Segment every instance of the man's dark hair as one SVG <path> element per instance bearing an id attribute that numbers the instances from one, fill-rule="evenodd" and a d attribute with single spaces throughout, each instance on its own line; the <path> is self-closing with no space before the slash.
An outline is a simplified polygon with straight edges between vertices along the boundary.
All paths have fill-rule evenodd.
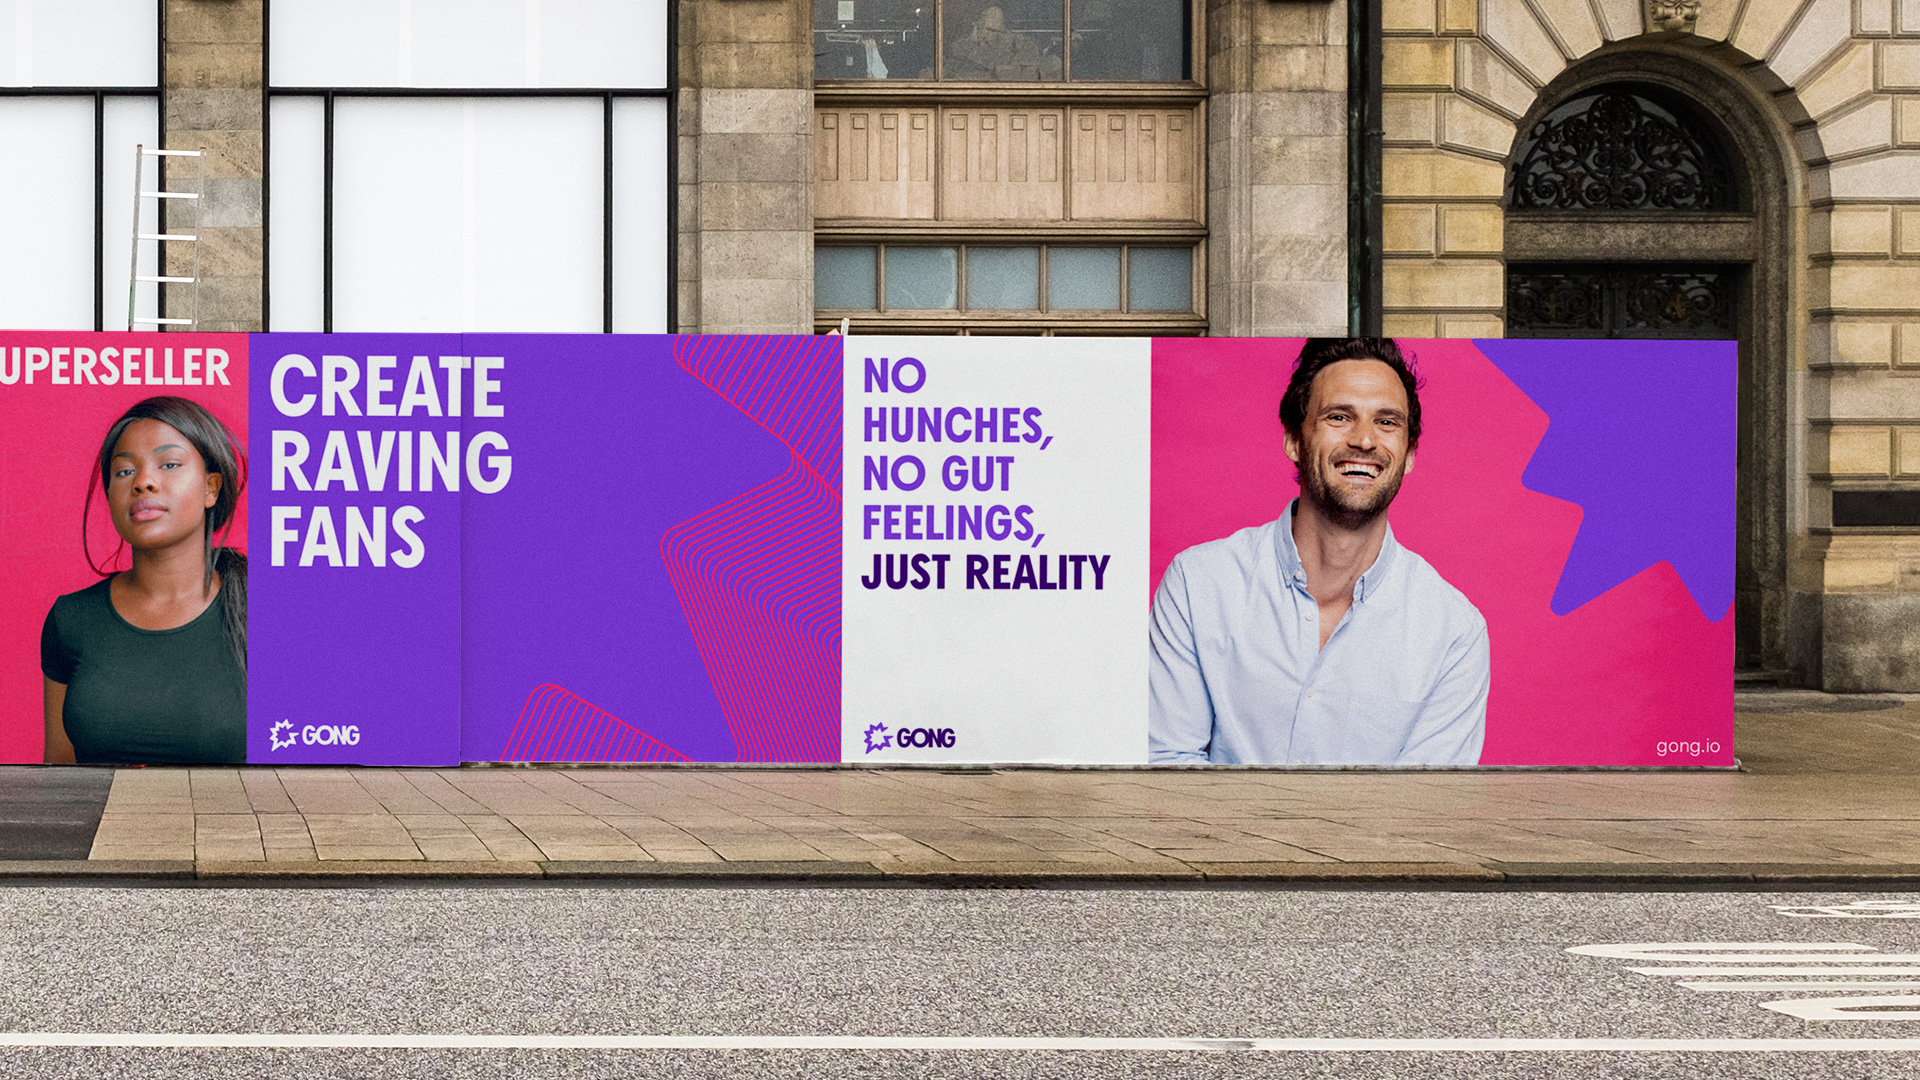
<path id="1" fill-rule="evenodd" d="M 1405 389 L 1408 401 L 1407 432 L 1409 450 L 1416 449 L 1421 433 L 1421 408 L 1418 393 L 1419 380 L 1393 340 L 1386 338 L 1309 338 L 1303 347 L 1279 407 L 1279 417 L 1286 431 L 1299 438 L 1303 431 L 1313 382 L 1318 373 L 1327 366 L 1343 360 L 1372 359 L 1387 364 L 1399 377 Z"/>

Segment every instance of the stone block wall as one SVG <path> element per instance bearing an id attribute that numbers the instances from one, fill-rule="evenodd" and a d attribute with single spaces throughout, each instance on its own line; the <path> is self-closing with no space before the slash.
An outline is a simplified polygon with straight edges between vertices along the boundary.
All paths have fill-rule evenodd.
<path id="1" fill-rule="evenodd" d="M 1212 0 L 1207 9 L 1209 98 L 1208 211 L 1208 311 L 1211 334 L 1218 336 L 1342 335 L 1347 327 L 1346 2 L 1273 3 L 1268 0 Z"/>
<path id="2" fill-rule="evenodd" d="M 1771 62 L 1798 89 L 1797 100 L 1817 122 L 1811 178 L 1813 206 L 1808 226 L 1807 417 L 1810 424 L 1807 519 L 1814 532 L 1797 555 L 1799 582 L 1821 596 L 1823 630 L 1819 682 L 1831 690 L 1920 690 L 1920 635 L 1913 617 L 1920 609 L 1920 537 L 1897 530 L 1833 529 L 1831 492 L 1837 489 L 1920 489 L 1920 207 L 1920 4 L 1867 0 L 1851 6 L 1826 0 L 1803 15 L 1797 39 L 1817 36 L 1827 55 L 1814 58 L 1815 47 L 1786 52 L 1793 39 L 1785 36 Z"/>
<path id="3" fill-rule="evenodd" d="M 163 146 L 172 149 L 205 150 L 205 184 L 195 244 L 163 244 L 167 276 L 191 276 L 197 247 L 198 264 L 197 329 L 212 332 L 252 332 L 262 329 L 262 282 L 264 266 L 263 0 L 165 0 L 162 105 Z M 200 163 L 188 158 L 166 158 L 170 189 L 191 190 Z M 165 313 L 170 317 L 185 317 L 190 286 L 168 286 Z M 174 232 L 193 219 L 176 205 L 165 208 Z"/>
<path id="4" fill-rule="evenodd" d="M 1789 334 L 1748 357 L 1758 383 L 1784 389 L 1748 421 L 1785 442 L 1765 469 L 1780 469 L 1779 541 L 1761 537 L 1755 543 L 1783 547 L 1785 601 L 1767 615 L 1788 627 L 1783 654 L 1797 676 L 1834 690 L 1920 690 L 1920 639 L 1895 625 L 1920 607 L 1920 537 L 1915 530 L 1833 528 L 1830 493 L 1836 488 L 1920 489 L 1920 3 L 1904 0 L 1702 0 L 1696 22 L 1680 31 L 1653 27 L 1637 0 L 1385 0 L 1385 329 L 1403 335 L 1497 334 L 1503 329 L 1504 170 L 1523 120 L 1552 81 L 1576 61 L 1633 50 L 1690 55 L 1743 81 L 1783 146 L 1790 189 L 1766 196 L 1783 201 L 1792 235 L 1785 273 Z"/>
<path id="5" fill-rule="evenodd" d="M 680 0 L 679 180 L 678 332 L 803 334 L 813 332 L 811 6 L 792 0 Z"/>

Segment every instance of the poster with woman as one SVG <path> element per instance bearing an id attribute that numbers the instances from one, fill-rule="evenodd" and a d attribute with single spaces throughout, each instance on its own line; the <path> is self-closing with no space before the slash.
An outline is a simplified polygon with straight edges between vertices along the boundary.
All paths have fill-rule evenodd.
<path id="1" fill-rule="evenodd" d="M 11 332 L 0 345 L 0 395 L 9 429 L 0 457 L 0 575 L 8 585 L 0 613 L 0 761 L 100 763 L 244 762 L 247 628 L 247 337 L 240 335 Z"/>

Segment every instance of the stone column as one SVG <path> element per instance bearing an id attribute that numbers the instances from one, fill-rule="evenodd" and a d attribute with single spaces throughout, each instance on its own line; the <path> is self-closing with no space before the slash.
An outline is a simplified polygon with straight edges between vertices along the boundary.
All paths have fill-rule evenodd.
<path id="1" fill-rule="evenodd" d="M 679 7 L 679 185 L 678 332 L 811 334 L 813 313 L 811 153 L 812 102 L 811 6 L 798 0 L 681 0 Z"/>
<path id="2" fill-rule="evenodd" d="M 199 248 L 198 330 L 248 333 L 262 328 L 264 150 L 263 145 L 263 39 L 262 0 L 167 0 L 164 10 L 165 51 L 162 90 L 162 144 L 169 149 L 206 149 L 206 185 L 196 245 L 164 244 L 169 276 L 188 276 L 195 248 Z M 192 159 L 171 158 L 169 162 L 169 188 L 185 189 L 197 170 Z M 167 315 L 178 318 L 187 310 L 187 286 L 169 286 L 167 293 Z M 193 220 L 169 206 L 173 223 Z"/>
<path id="3" fill-rule="evenodd" d="M 1208 310 L 1211 334 L 1218 336 L 1344 335 L 1347 327 L 1346 8 L 1345 0 L 1210 0 L 1208 7 L 1209 150 L 1208 167 Z"/>

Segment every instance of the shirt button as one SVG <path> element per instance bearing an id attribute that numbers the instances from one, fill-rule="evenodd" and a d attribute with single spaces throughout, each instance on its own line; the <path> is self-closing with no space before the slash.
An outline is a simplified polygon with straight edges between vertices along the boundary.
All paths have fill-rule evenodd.
<path id="1" fill-rule="evenodd" d="M 1306 697 L 1311 698 L 1315 698 L 1315 691 L 1311 689 L 1306 691 Z"/>

